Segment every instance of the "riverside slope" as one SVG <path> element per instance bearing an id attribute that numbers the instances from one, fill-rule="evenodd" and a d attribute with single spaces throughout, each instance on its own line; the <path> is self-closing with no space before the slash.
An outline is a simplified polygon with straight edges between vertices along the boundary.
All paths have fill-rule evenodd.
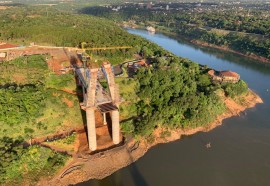
<path id="1" fill-rule="evenodd" d="M 120 169 L 127 166 L 136 161 L 141 157 L 152 147 L 158 144 L 162 143 L 166 143 L 177 140 L 181 138 L 181 136 L 190 135 L 194 134 L 198 132 L 207 132 L 222 124 L 222 121 L 227 118 L 238 115 L 242 112 L 249 108 L 255 107 L 259 103 L 263 103 L 262 99 L 256 94 L 253 91 L 249 90 L 248 95 L 239 97 L 237 100 L 242 100 L 241 104 L 231 98 L 223 97 L 224 102 L 227 108 L 226 112 L 221 115 L 217 117 L 215 121 L 205 126 L 189 129 L 178 129 L 170 131 L 171 135 L 167 137 L 161 136 L 163 129 L 159 128 L 154 131 L 155 140 L 151 144 L 142 138 L 138 143 L 133 139 L 128 140 L 123 146 L 101 153 L 96 154 L 90 157 L 83 159 L 75 159 L 71 162 L 63 169 L 52 179 L 43 179 L 36 185 L 59 185 L 64 186 L 72 184 L 76 184 L 82 182 L 92 179 L 102 179 L 110 175 Z M 80 165 L 80 168 L 73 171 L 66 175 L 62 177 L 60 176 L 69 168 Z"/>

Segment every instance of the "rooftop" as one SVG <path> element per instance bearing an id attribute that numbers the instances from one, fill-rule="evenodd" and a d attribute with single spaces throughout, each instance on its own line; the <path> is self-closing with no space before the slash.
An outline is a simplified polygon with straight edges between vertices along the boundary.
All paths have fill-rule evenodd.
<path id="1" fill-rule="evenodd" d="M 238 78 L 239 76 L 240 75 L 235 72 L 229 71 L 220 71 L 219 74 L 220 76 L 233 77 Z"/>

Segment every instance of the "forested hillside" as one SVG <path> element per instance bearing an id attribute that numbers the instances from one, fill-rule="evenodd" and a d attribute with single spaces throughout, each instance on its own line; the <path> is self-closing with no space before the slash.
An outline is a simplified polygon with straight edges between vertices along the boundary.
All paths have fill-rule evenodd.
<path id="1" fill-rule="evenodd" d="M 27 45 L 28 45 L 32 42 L 39 45 L 66 46 L 79 47 L 81 42 L 87 42 L 87 47 L 127 46 L 131 46 L 134 48 L 128 49 L 117 50 L 95 51 L 91 53 L 98 56 L 104 60 L 108 60 L 114 63 L 122 62 L 127 59 L 132 58 L 134 53 L 141 52 L 143 47 L 149 48 L 155 52 L 162 50 L 154 44 L 141 38 L 129 34 L 123 30 L 111 21 L 105 19 L 92 16 L 74 14 L 61 12 L 54 8 L 48 8 L 23 6 L 21 7 L 14 7 L 0 12 L 0 19 L 2 20 L 0 23 L 0 41 L 5 42 L 10 42 Z"/>
<path id="2" fill-rule="evenodd" d="M 90 47 L 122 46 L 136 46 L 140 47 L 142 42 L 145 42 L 145 40 L 140 39 L 124 31 L 119 27 L 117 26 L 111 21 L 91 16 L 66 13 L 60 12 L 53 8 L 47 8 L 47 12 L 45 8 L 36 8 L 24 6 L 25 7 L 14 7 L 0 12 L 0 20 L 1 18 L 0 27 L 0 40 L 13 42 L 15 41 L 20 44 L 28 44 L 33 41 L 37 44 L 44 44 L 58 46 L 79 46 L 80 42 L 88 42 Z"/>
<path id="3" fill-rule="evenodd" d="M 139 99 L 136 103 L 137 115 L 133 121 L 123 122 L 122 126 L 126 131 L 147 137 L 151 137 L 153 131 L 158 127 L 170 129 L 179 128 L 194 128 L 206 125 L 215 120 L 217 116 L 225 112 L 226 108 L 224 102 L 225 96 L 236 98 L 241 95 L 245 95 L 248 90 L 247 84 L 241 80 L 235 84 L 228 83 L 222 84 L 218 84 L 212 83 L 210 78 L 207 73 L 208 69 L 186 59 L 182 59 L 175 56 L 168 57 L 157 57 L 153 68 L 145 69 L 141 69 L 136 76 L 135 80 L 137 81 L 136 93 Z"/>
<path id="4" fill-rule="evenodd" d="M 180 12 L 176 10 L 167 11 L 163 10 L 159 10 L 137 9 L 131 6 L 122 9 L 116 12 L 106 7 L 102 7 L 93 7 L 83 8 L 80 12 L 110 19 L 117 22 L 128 21 L 134 22 L 143 27 L 151 25 L 158 28 L 158 29 L 176 33 L 181 37 L 185 37 L 191 40 L 193 39 L 198 40 L 219 46 L 227 47 L 233 50 L 249 55 L 253 54 L 270 59 L 270 41 L 269 37 L 270 33 L 270 23 L 268 15 L 268 11 L 260 10 L 256 10 L 250 11 L 245 9 L 240 11 L 234 10 L 222 10 L 222 8 L 215 10 L 193 11 L 193 9 L 187 10 L 185 9 Z M 253 16 L 249 16 L 250 13 Z"/>
<path id="5" fill-rule="evenodd" d="M 21 44 L 22 43 L 30 44 L 28 42 L 34 42 L 38 44 L 45 44 L 59 46 L 78 46 L 81 41 L 89 42 L 94 47 L 99 47 L 123 45 L 128 45 L 130 42 L 128 35 L 109 21 L 103 19 L 99 19 L 89 16 L 73 15 L 66 13 L 59 12 L 52 8 L 48 8 L 48 17 L 45 9 L 40 8 L 40 11 L 32 8 L 25 7 L 23 8 L 12 8 L 5 11 L 1 11 L 0 14 L 1 24 L 0 22 L 1 32 L 0 39 L 3 41 L 16 41 Z"/>

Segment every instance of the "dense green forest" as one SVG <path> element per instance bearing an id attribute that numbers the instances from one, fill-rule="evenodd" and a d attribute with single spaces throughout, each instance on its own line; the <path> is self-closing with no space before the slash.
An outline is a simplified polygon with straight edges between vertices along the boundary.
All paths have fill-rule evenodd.
<path id="1" fill-rule="evenodd" d="M 140 69 L 135 78 L 137 82 L 136 91 L 137 96 L 139 99 L 135 102 L 137 112 L 137 116 L 131 121 L 124 122 L 122 125 L 125 131 L 147 137 L 151 137 L 153 130 L 158 127 L 173 129 L 174 128 L 193 128 L 206 125 L 213 121 L 219 115 L 225 112 L 226 108 L 224 104 L 224 95 L 234 98 L 247 93 L 248 89 L 247 84 L 241 80 L 235 84 L 218 84 L 212 83 L 210 78 L 207 73 L 208 69 L 207 67 L 203 67 L 186 59 L 182 59 L 175 56 L 165 57 L 167 58 L 155 56 L 157 57 L 153 68 L 145 69 Z"/>
<path id="2" fill-rule="evenodd" d="M 165 71 L 163 64 L 156 69 L 143 70 L 138 73 L 137 78 L 139 82 L 139 86 L 138 93 L 140 100 L 137 104 L 139 116 L 142 117 L 136 122 L 136 126 L 135 130 L 145 133 L 149 135 L 156 126 L 161 126 L 171 128 L 184 128 L 186 127 L 191 128 L 201 126 L 207 124 L 215 119 L 217 115 L 225 111 L 224 105 L 221 100 L 216 94 L 215 92 L 218 88 L 211 84 L 210 79 L 203 70 L 200 70 L 199 65 L 192 62 L 174 57 L 166 60 L 167 63 Z"/>
<path id="3" fill-rule="evenodd" d="M 128 45 L 130 39 L 132 40 L 128 34 L 124 32 L 109 21 L 102 19 L 95 18 L 91 16 L 85 16 L 60 12 L 53 8 L 48 8 L 47 11 L 43 8 L 34 9 L 26 6 L 21 8 L 13 8 L 0 12 L 0 19 L 2 20 L 0 24 L 1 29 L 0 38 L 3 41 L 16 41 L 21 44 L 23 43 L 28 44 L 33 41 L 37 44 L 45 44 L 57 46 L 78 46 L 80 42 L 89 42 L 91 47 L 96 47 L 117 46 Z M 117 39 L 111 38 L 117 36 L 119 37 Z M 111 35 L 105 34 L 107 33 L 111 33 Z"/>
<path id="4" fill-rule="evenodd" d="M 0 23 L 1 30 L 0 31 L 0 40 L 4 42 L 8 41 L 12 42 L 16 42 L 20 44 L 28 44 L 33 41 L 37 44 L 45 44 L 57 46 L 69 46 L 76 47 L 82 42 L 88 42 L 89 47 L 125 46 L 134 46 L 133 52 L 139 49 L 135 47 L 140 47 L 145 44 L 152 45 L 151 43 L 137 37 L 129 34 L 108 20 L 91 16 L 67 13 L 68 12 L 61 12 L 52 7 L 47 9 L 43 8 L 36 8 L 25 6 L 21 7 L 14 7 L 0 12 L 0 19 L 2 20 Z"/>
<path id="5" fill-rule="evenodd" d="M 218 10 L 204 11 L 200 12 L 188 10 L 178 11 L 150 11 L 146 9 L 136 9 L 133 7 L 128 7 L 116 12 L 104 7 L 91 7 L 82 9 L 80 12 L 110 19 L 117 22 L 126 21 L 133 21 L 142 26 L 146 26 L 151 25 L 162 29 L 162 27 L 172 32 L 178 33 L 180 36 L 203 41 L 212 44 L 229 47 L 231 49 L 250 55 L 251 53 L 270 59 L 270 41 L 269 37 L 270 33 L 270 22 L 265 11 L 253 11 L 249 12 L 248 10 L 237 11 L 231 10 L 222 11 Z M 248 16 L 250 14 L 253 16 Z"/>

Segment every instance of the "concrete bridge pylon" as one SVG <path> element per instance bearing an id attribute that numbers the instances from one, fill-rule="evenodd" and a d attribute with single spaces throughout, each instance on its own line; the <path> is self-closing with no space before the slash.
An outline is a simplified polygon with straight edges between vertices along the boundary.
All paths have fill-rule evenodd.
<path id="1" fill-rule="evenodd" d="M 112 110 L 112 133 L 113 143 L 115 144 L 119 144 L 120 142 L 120 131 L 119 116 L 119 112 L 118 110 L 114 110 L 113 112 Z"/>
<path id="2" fill-rule="evenodd" d="M 104 62 L 101 68 L 76 68 L 76 74 L 82 87 L 83 91 L 83 97 L 84 99 L 82 104 L 81 102 L 82 109 L 86 110 L 87 132 L 88 136 L 89 150 L 93 151 L 97 150 L 96 122 L 95 114 L 95 110 L 98 109 L 103 115 L 103 124 L 107 126 L 106 113 L 110 113 L 112 124 L 111 129 L 112 127 L 112 140 L 113 144 L 118 144 L 121 142 L 120 135 L 119 112 L 120 97 L 118 88 L 115 83 L 114 76 L 111 64 L 107 62 Z M 98 75 L 99 72 L 103 72 L 109 89 L 109 94 L 106 91 L 99 82 Z"/>
<path id="3" fill-rule="evenodd" d="M 89 148 L 91 151 L 95 151 L 97 148 L 96 132 L 95 119 L 95 112 L 93 108 L 87 108 L 86 110 L 87 126 L 87 130 L 88 138 Z"/>

